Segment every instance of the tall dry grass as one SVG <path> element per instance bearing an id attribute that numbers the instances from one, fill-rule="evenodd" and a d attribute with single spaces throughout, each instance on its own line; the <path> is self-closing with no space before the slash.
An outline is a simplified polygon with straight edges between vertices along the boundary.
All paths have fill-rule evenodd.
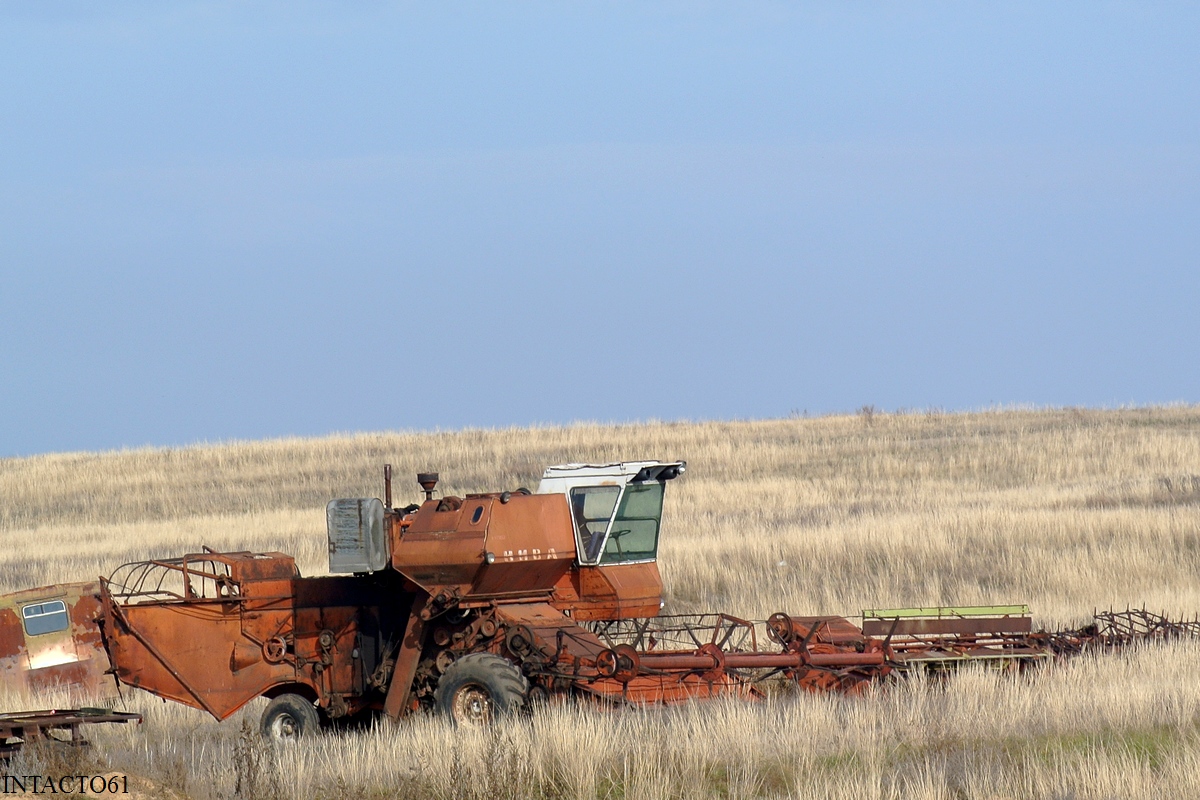
<path id="1" fill-rule="evenodd" d="M 537 798 L 825 798 L 942 800 L 974 798 L 1182 798 L 1195 796 L 1200 755 L 1200 683 L 1194 679 L 1200 643 L 1084 657 L 1023 676 L 970 668 L 937 683 L 919 678 L 853 698 L 831 695 L 782 695 L 754 704 L 733 700 L 662 709 L 604 712 L 590 706 L 559 705 L 483 732 L 454 730 L 440 718 L 427 716 L 273 749 L 256 731 L 257 705 L 220 724 L 191 709 L 139 696 L 129 703 L 147 717 L 142 728 L 112 728 L 91 733 L 103 766 L 135 775 L 133 786 L 148 796 L 288 798 L 392 797 L 405 800 Z M 46 757 L 36 750 L 12 768 L 16 774 L 47 774 Z"/>
<path id="2" fill-rule="evenodd" d="M 969 414 L 879 414 L 748 422 L 565 427 L 427 434 L 399 433 L 0 460 L 0 591 L 107 574 L 118 562 L 211 547 L 291 551 L 307 574 L 325 571 L 323 505 L 334 496 L 378 496 L 383 462 L 395 465 L 397 498 L 416 498 L 415 471 L 439 470 L 447 494 L 532 486 L 547 463 L 685 457 L 690 471 L 669 488 L 660 558 L 669 611 L 723 610 L 759 619 L 776 610 L 851 614 L 870 606 L 1029 602 L 1039 624 L 1052 627 L 1080 622 L 1096 607 L 1145 604 L 1174 614 L 1200 611 L 1200 407 L 1117 410 L 1008 410 Z M 783 697 L 762 705 L 723 704 L 650 713 L 603 714 L 586 708 L 552 708 L 525 723 L 478 736 L 455 735 L 434 718 L 310 743 L 282 753 L 261 752 L 240 736 L 239 720 L 218 725 L 187 710 L 137 698 L 149 716 L 144 730 L 104 732 L 103 750 L 114 764 L 197 797 L 228 796 L 236 787 L 222 770 L 235 762 L 257 791 L 285 796 L 475 796 L 508 782 L 555 797 L 828 796 L 905 797 L 1109 797 L 1177 795 L 1197 781 L 1197 647 L 1177 646 L 1083 661 L 1020 680 L 969 671 L 944 685 L 910 684 L 864 698 Z"/>

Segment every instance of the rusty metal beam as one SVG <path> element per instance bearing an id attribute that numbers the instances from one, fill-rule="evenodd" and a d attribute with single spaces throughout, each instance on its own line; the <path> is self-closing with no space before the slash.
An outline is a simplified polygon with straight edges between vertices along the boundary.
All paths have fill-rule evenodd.
<path id="1" fill-rule="evenodd" d="M 392 674 L 385 700 L 385 712 L 392 720 L 397 720 L 406 712 L 413 682 L 424 644 L 426 624 L 422 614 L 430 600 L 429 595 L 423 593 L 414 601 Z"/>
<path id="2" fill-rule="evenodd" d="M 886 636 L 890 631 L 894 636 L 917 635 L 970 635 L 1023 634 L 1032 632 L 1032 619 L 1027 617 L 971 618 L 923 618 L 863 619 L 862 633 L 868 636 Z"/>

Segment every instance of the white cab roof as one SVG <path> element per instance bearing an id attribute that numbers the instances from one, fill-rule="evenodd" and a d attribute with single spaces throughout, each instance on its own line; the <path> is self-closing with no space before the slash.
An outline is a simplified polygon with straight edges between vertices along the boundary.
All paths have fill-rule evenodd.
<path id="1" fill-rule="evenodd" d="M 603 464 L 572 463 L 547 467 L 538 489 L 539 494 L 565 492 L 571 487 L 587 485 L 624 485 L 636 480 L 655 480 L 665 473 L 664 479 L 673 478 L 684 471 L 687 462 L 681 461 L 666 462 L 651 460 L 618 462 Z"/>

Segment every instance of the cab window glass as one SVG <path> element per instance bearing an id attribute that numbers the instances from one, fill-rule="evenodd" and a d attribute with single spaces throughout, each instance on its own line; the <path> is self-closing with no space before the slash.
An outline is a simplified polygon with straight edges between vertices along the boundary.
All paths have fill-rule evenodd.
<path id="1" fill-rule="evenodd" d="M 663 484 L 656 482 L 648 484 L 631 484 L 627 487 L 603 549 L 601 564 L 654 560 L 656 554 L 663 500 Z"/>
<path id="2" fill-rule="evenodd" d="M 29 636 L 33 636 L 66 630 L 69 624 L 65 603 L 61 599 L 42 603 L 27 605 L 22 608 L 22 614 L 26 632 Z"/>
<path id="3" fill-rule="evenodd" d="M 570 492 L 572 513 L 578 533 L 579 559 L 582 563 L 595 563 L 600 554 L 606 532 L 620 493 L 620 487 L 615 486 L 573 487 Z"/>

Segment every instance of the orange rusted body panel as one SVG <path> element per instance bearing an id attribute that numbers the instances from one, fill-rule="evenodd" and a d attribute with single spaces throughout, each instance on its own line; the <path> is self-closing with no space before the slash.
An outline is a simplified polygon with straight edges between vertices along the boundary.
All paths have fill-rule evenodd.
<path id="1" fill-rule="evenodd" d="M 56 584 L 0 596 L 0 682 L 4 687 L 17 692 L 36 692 L 59 689 L 79 690 L 88 697 L 99 699 L 116 695 L 116 683 L 108 672 L 110 665 L 103 643 L 98 619 L 101 611 L 98 582 Z"/>
<path id="2" fill-rule="evenodd" d="M 662 582 L 656 561 L 598 566 L 579 566 L 564 575 L 554 589 L 553 602 L 556 607 L 569 611 L 573 618 L 579 620 L 601 620 L 652 617 L 658 615 L 662 601 Z"/>
<path id="3" fill-rule="evenodd" d="M 461 600 L 478 600 L 549 592 L 559 579 L 570 569 L 576 554 L 571 516 L 564 498 L 557 495 L 514 495 L 505 503 L 496 495 L 470 495 L 462 500 L 452 497 L 428 501 L 407 517 L 392 517 L 391 539 L 392 567 L 434 597 Z"/>
<path id="4" fill-rule="evenodd" d="M 222 720 L 256 697 L 292 692 L 317 700 L 334 717 L 363 709 L 370 680 L 382 657 L 382 635 L 393 622 L 388 615 L 407 617 L 413 595 L 391 590 L 391 610 L 379 606 L 384 587 L 368 578 L 350 577 L 300 578 L 291 557 L 280 553 L 204 553 L 169 561 L 149 562 L 147 568 L 170 576 L 199 576 L 216 588 L 216 594 L 187 587 L 166 597 L 162 592 L 145 593 L 127 579 L 118 586 L 112 579 L 102 586 L 109 649 L 121 682 L 206 711 Z M 157 574 L 152 571 L 150 583 L 156 585 Z"/>

